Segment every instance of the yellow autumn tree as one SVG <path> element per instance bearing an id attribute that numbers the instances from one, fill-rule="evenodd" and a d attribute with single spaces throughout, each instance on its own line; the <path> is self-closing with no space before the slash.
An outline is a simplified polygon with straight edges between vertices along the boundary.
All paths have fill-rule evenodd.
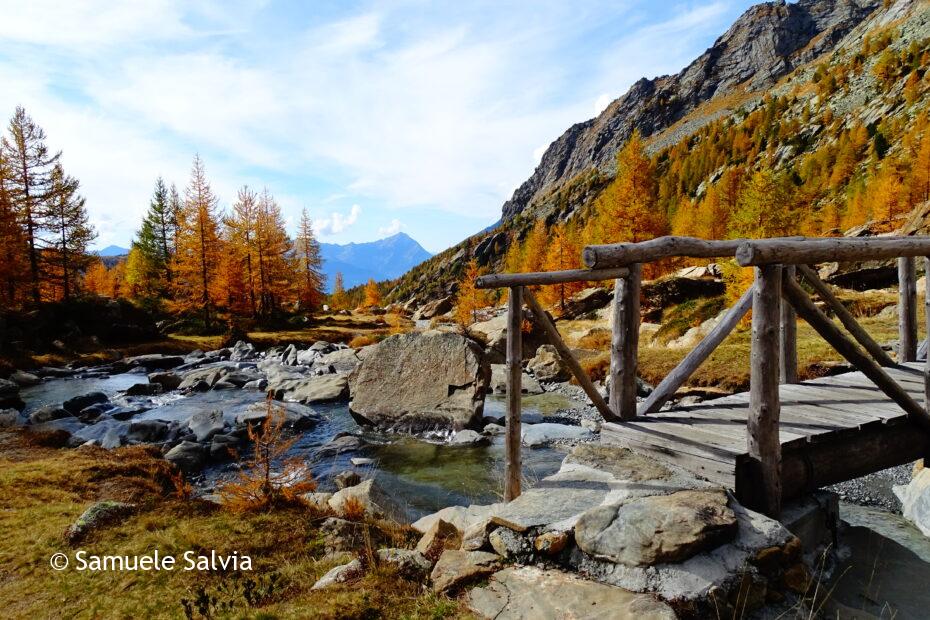
<path id="1" fill-rule="evenodd" d="M 381 295 L 377 285 L 374 279 L 369 279 L 364 289 L 364 298 L 363 307 L 368 308 L 377 307 L 381 305 Z"/>
<path id="2" fill-rule="evenodd" d="M 581 268 L 581 252 L 580 235 L 574 222 L 562 222 L 552 228 L 544 265 L 545 271 L 560 271 Z M 566 300 L 586 287 L 588 283 L 580 282 L 571 282 L 542 287 L 541 296 L 541 301 L 550 306 L 558 304 L 561 311 L 565 310 Z"/>
<path id="3" fill-rule="evenodd" d="M 177 248 L 175 257 L 173 289 L 175 307 L 179 312 L 201 313 L 205 325 L 211 325 L 218 296 L 217 277 L 221 254 L 217 217 L 218 200 L 214 194 L 207 179 L 202 160 L 195 156 L 190 180 L 178 218 Z"/>
<path id="4" fill-rule="evenodd" d="M 332 310 L 341 310 L 346 309 L 347 304 L 346 293 L 344 286 L 344 280 L 342 272 L 337 272 L 334 277 L 333 286 L 330 296 L 330 305 Z"/>
<path id="5" fill-rule="evenodd" d="M 488 290 L 478 289 L 475 285 L 476 280 L 484 272 L 479 267 L 477 260 L 473 258 L 466 266 L 462 278 L 460 279 L 456 301 L 455 316 L 456 320 L 462 327 L 466 328 L 477 321 L 477 311 L 489 304 Z"/>

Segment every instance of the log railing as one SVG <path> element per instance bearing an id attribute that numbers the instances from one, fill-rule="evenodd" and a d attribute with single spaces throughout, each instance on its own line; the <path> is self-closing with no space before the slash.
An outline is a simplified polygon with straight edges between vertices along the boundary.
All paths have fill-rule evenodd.
<path id="1" fill-rule="evenodd" d="M 899 406 L 916 424 L 930 432 L 930 355 L 925 366 L 925 403 L 919 404 L 882 369 L 896 363 L 868 334 L 810 266 L 820 263 L 897 259 L 899 283 L 899 326 L 898 363 L 917 359 L 917 326 L 915 257 L 923 256 L 926 269 L 930 272 L 930 237 L 827 238 L 822 239 L 788 238 L 714 241 L 683 237 L 664 237 L 643 242 L 585 247 L 582 258 L 589 269 L 541 273 L 485 275 L 477 280 L 477 288 L 509 288 L 507 331 L 507 466 L 504 497 L 509 501 L 520 494 L 520 430 L 523 302 L 529 306 L 533 320 L 538 323 L 605 420 L 619 422 L 655 412 L 664 406 L 752 309 L 749 416 L 747 423 L 747 451 L 753 465 L 758 509 L 777 515 L 781 501 L 781 464 L 779 383 L 797 383 L 796 317 L 800 317 Z M 755 268 L 754 283 L 706 336 L 637 408 L 636 393 L 641 264 L 676 257 L 735 259 L 740 266 Z M 568 282 L 614 280 L 614 297 L 611 310 L 610 383 L 607 401 L 595 388 L 528 287 Z M 811 300 L 798 282 L 803 279 L 845 328 L 851 339 Z M 930 334 L 930 299 L 925 304 L 925 321 Z"/>

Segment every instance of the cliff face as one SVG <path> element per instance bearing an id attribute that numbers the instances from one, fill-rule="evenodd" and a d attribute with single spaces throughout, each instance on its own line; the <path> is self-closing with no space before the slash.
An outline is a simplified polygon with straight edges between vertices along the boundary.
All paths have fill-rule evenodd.
<path id="1" fill-rule="evenodd" d="M 502 216 L 505 221 L 532 208 L 542 197 L 548 195 L 579 174 L 593 167 L 612 173 L 615 154 L 636 128 L 644 136 L 651 136 L 671 126 L 703 103 L 743 89 L 753 92 L 765 90 L 796 67 L 829 51 L 851 30 L 882 4 L 880 0 L 804 0 L 791 4 L 781 1 L 758 4 L 747 11 L 703 54 L 677 75 L 640 80 L 596 118 L 572 126 L 547 149 L 533 175 L 517 189 L 511 199 L 504 204 Z"/>

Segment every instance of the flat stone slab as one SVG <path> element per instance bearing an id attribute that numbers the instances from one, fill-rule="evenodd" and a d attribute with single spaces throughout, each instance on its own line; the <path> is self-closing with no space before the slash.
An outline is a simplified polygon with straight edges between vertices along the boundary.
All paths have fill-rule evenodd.
<path id="1" fill-rule="evenodd" d="M 525 446 L 531 447 L 540 446 L 556 440 L 581 440 L 590 438 L 592 434 L 591 431 L 582 427 L 553 423 L 541 423 L 529 425 L 522 427 L 522 441 Z"/>
<path id="2" fill-rule="evenodd" d="M 494 511 L 499 509 L 506 504 L 492 504 L 490 505 L 452 506 L 444 508 L 435 513 L 425 516 L 413 523 L 411 527 L 421 534 L 426 534 L 438 520 L 442 520 L 452 524 L 459 532 L 463 533 L 482 521 L 487 520 Z"/>
<path id="3" fill-rule="evenodd" d="M 544 570 L 534 567 L 506 568 L 491 576 L 486 586 L 473 589 L 466 597 L 467 604 L 472 611 L 481 617 L 499 620 L 560 620 L 568 618 L 576 618 L 612 620 L 671 620 L 677 617 L 670 607 L 648 595 L 638 594 L 616 587 L 585 580 L 571 574 L 556 570 Z"/>
<path id="4" fill-rule="evenodd" d="M 738 529 L 735 514 L 728 506 L 728 498 L 722 490 L 687 490 L 669 494 L 631 499 L 619 504 L 599 506 L 588 511 L 581 516 L 575 527 L 575 540 L 580 549 L 597 558 L 631 566 L 649 566 L 669 562 L 680 562 L 706 550 L 712 549 L 734 538 Z"/>
<path id="5" fill-rule="evenodd" d="M 491 512 L 491 522 L 518 532 L 524 532 L 535 527 L 551 526 L 552 529 L 570 529 L 583 512 L 602 504 L 610 489 L 606 483 L 579 478 L 563 477 L 556 475 L 545 479 L 510 502 Z"/>

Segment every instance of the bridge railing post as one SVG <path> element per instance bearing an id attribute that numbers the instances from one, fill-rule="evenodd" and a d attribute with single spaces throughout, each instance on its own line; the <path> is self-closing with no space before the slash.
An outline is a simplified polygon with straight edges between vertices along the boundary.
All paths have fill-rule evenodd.
<path id="1" fill-rule="evenodd" d="M 924 372 L 925 393 L 924 408 L 930 413 L 930 292 L 925 285 L 924 304 L 925 337 L 928 339 L 928 349 L 925 357 Z M 930 281 L 930 257 L 924 257 L 924 264 L 925 283 Z"/>
<path id="2" fill-rule="evenodd" d="M 899 318 L 898 322 L 899 330 L 898 360 L 899 363 L 916 361 L 917 345 L 916 279 L 915 264 L 913 257 L 900 257 L 898 261 L 899 294 L 898 311 Z"/>
<path id="3" fill-rule="evenodd" d="M 505 472 L 504 495 L 506 501 L 511 501 L 521 494 L 522 463 L 521 448 L 522 370 L 522 326 L 523 286 L 514 286 L 509 288 L 507 312 L 506 371 L 507 407 L 506 413 Z"/>
<path id="4" fill-rule="evenodd" d="M 781 302 L 780 319 L 780 379 L 782 384 L 793 384 L 798 382 L 797 332 L 797 321 L 795 309 L 789 304 Z M 782 277 L 786 280 L 795 281 L 795 266 L 791 265 L 784 268 Z"/>
<path id="5" fill-rule="evenodd" d="M 748 421 L 748 453 L 753 462 L 753 487 L 756 491 L 755 507 L 772 516 L 777 516 L 780 511 L 782 494 L 781 483 L 781 447 L 779 437 L 780 402 L 779 398 L 780 348 L 780 329 L 783 269 L 781 265 L 765 265 L 755 268 L 755 285 L 753 291 L 751 346 L 750 407 Z"/>
<path id="6" fill-rule="evenodd" d="M 640 316 L 641 264 L 635 263 L 628 266 L 629 275 L 615 279 L 615 290 L 611 318 L 612 341 L 611 340 L 609 405 L 616 416 L 624 420 L 633 419 L 637 416 L 636 389 L 638 343 Z"/>

